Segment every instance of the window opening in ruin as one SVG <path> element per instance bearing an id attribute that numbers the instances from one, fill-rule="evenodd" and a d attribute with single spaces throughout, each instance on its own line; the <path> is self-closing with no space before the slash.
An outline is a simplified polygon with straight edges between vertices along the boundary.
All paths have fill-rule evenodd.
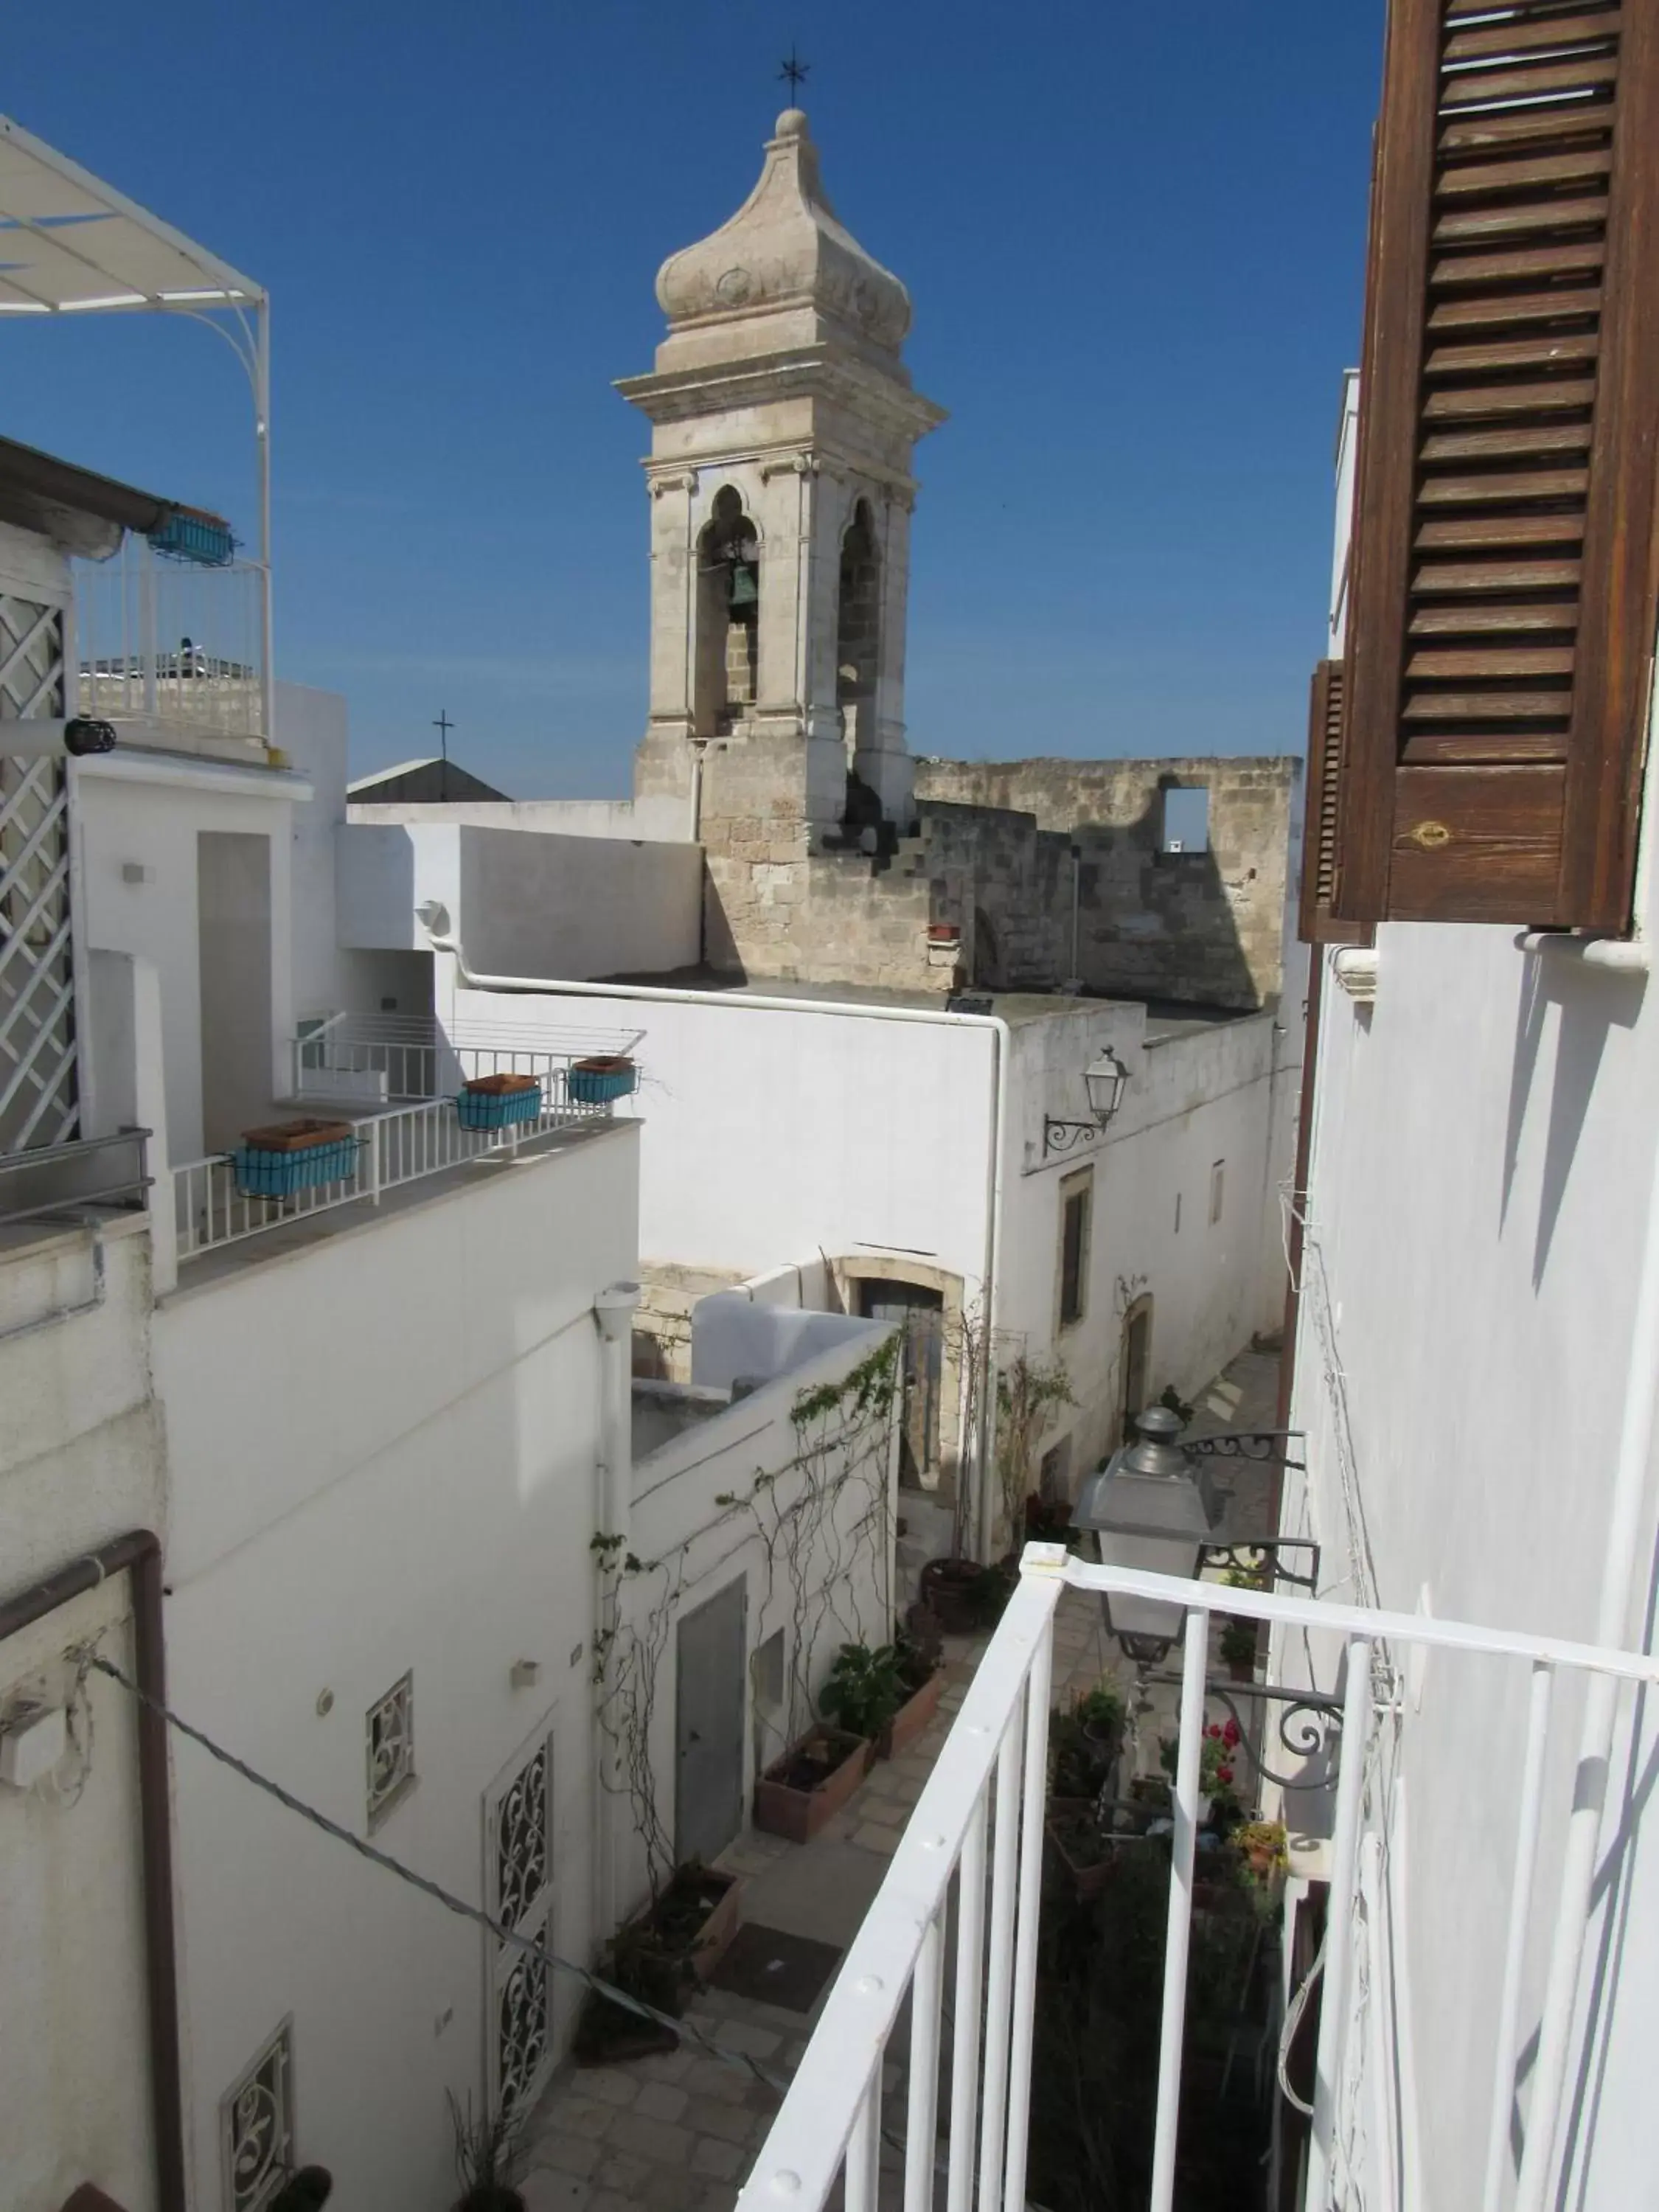
<path id="1" fill-rule="evenodd" d="M 868 501 L 860 499 L 842 538 L 838 580 L 836 699 L 841 714 L 848 781 L 848 820 L 879 819 L 879 803 L 872 791 L 865 804 L 866 785 L 859 772 L 858 754 L 873 750 L 875 732 L 870 726 L 875 713 L 880 618 L 880 568 L 874 524 Z"/>
<path id="2" fill-rule="evenodd" d="M 1209 849 L 1209 792 L 1207 787 L 1168 786 L 1163 789 L 1160 848 L 1165 854 L 1205 853 Z"/>

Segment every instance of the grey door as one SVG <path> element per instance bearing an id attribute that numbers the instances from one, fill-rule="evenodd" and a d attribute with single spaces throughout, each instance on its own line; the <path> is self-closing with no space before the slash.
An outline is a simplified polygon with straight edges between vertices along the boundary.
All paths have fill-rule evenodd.
<path id="1" fill-rule="evenodd" d="M 741 1828 L 745 1710 L 746 1589 L 741 1577 L 679 1621 L 677 1644 L 675 1851 L 677 1862 L 696 1857 L 709 1862 L 731 1843 Z"/>
<path id="2" fill-rule="evenodd" d="M 943 1339 L 942 1293 L 927 1286 L 867 1278 L 860 1283 L 859 1303 L 861 1317 L 900 1324 L 902 1328 L 902 1427 L 901 1449 L 901 1480 L 913 1486 L 932 1487 L 938 1480 Z"/>

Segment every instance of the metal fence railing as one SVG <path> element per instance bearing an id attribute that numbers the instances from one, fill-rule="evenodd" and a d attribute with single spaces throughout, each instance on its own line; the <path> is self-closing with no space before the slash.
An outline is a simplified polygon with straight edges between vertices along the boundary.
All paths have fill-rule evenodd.
<path id="1" fill-rule="evenodd" d="M 1478 2031 L 1492 2050 L 1491 2112 L 1469 2119 L 1497 2148 L 1499 2179 L 1527 2057 L 1518 2019 L 1521 1967 L 1529 1928 L 1583 1949 L 1584 1928 L 1559 1928 L 1550 1900 L 1534 1918 L 1533 1889 L 1541 1821 L 1577 1817 L 1570 1790 L 1550 1796 L 1545 1783 L 1551 1687 L 1561 1674 L 1598 1679 L 1613 1692 L 1659 1681 L 1659 1659 L 1553 1639 L 1088 1564 L 1051 1545 L 1028 1546 L 1012 1595 L 831 1992 L 738 2202 L 738 2212 L 818 2212 L 843 2182 L 845 2212 L 876 2212 L 884 2146 L 902 2160 L 905 2212 L 1025 2212 L 1054 1611 L 1066 1587 L 1154 1598 L 1182 1608 L 1181 1687 L 1153 2146 L 1147 2212 L 1172 2212 L 1206 1702 L 1208 1627 L 1215 1611 L 1315 1634 L 1339 1656 L 1340 1757 L 1327 1867 L 1329 1887 L 1304 2203 L 1321 2212 L 1349 2198 L 1336 2172 L 1339 2106 L 1357 2099 L 1349 2050 L 1356 1980 L 1382 1969 L 1376 1957 L 1359 1960 L 1356 1893 L 1377 1699 L 1373 1658 L 1419 1648 L 1531 1668 L 1509 1899 L 1503 1999 Z M 884 2061 L 908 1998 L 909 2043 L 905 2113 L 884 2123 Z M 1522 2198 L 1550 2158 L 1559 2117 L 1535 2094 L 1526 2114 Z M 1457 1694 L 1449 1668 L 1441 1695 Z"/>
<path id="2" fill-rule="evenodd" d="M 84 1209 L 139 1210 L 144 1206 L 151 1181 L 147 1164 L 148 1129 L 131 1128 L 103 1137 L 0 1153 L 0 1227 L 28 1220 L 82 1219 Z"/>
<path id="3" fill-rule="evenodd" d="M 145 539 L 130 537 L 109 562 L 76 563 L 76 643 L 79 713 L 104 720 L 139 719 L 198 737 L 266 738 L 262 669 L 262 573 L 256 564 L 234 561 L 222 566 L 205 566 L 159 556 Z"/>
<path id="4" fill-rule="evenodd" d="M 566 1096 L 569 1068 L 574 1061 L 598 1054 L 629 1054 L 643 1033 L 538 1027 L 509 1030 L 459 1020 L 442 1029 L 431 1017 L 337 1012 L 307 1022 L 291 1042 L 294 1097 L 374 1105 L 400 1100 L 425 1100 L 453 1095 L 466 1079 L 498 1073 L 529 1074 L 541 1079 L 549 1095 Z"/>
<path id="5" fill-rule="evenodd" d="M 329 1209 L 358 1203 L 376 1204 L 384 1191 L 493 1153 L 509 1152 L 532 1139 L 566 1127 L 605 1121 L 613 1115 L 611 1103 L 587 1104 L 568 1099 L 562 1085 L 544 1090 L 540 1112 L 532 1118 L 497 1130 L 463 1127 L 453 1097 L 433 1098 L 351 1122 L 357 1146 L 354 1172 L 274 1198 L 249 1194 L 242 1187 L 236 1154 L 218 1154 L 172 1170 L 178 1257 L 181 1261 Z"/>

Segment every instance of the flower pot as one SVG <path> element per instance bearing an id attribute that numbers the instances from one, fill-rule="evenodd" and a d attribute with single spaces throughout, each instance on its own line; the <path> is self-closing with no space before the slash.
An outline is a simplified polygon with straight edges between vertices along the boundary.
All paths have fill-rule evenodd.
<path id="1" fill-rule="evenodd" d="M 943 1669 L 937 1669 L 910 1696 L 877 1736 L 874 1755 L 884 1759 L 902 1756 L 923 1732 L 938 1711 L 945 1680 Z"/>
<path id="2" fill-rule="evenodd" d="M 707 1981 L 737 1933 L 742 1920 L 743 1883 L 738 1876 L 704 1869 L 698 1877 L 706 1891 L 720 1886 L 720 1894 L 709 1911 L 687 1954 L 690 1966 L 702 1981 Z"/>
<path id="3" fill-rule="evenodd" d="M 361 1139 L 349 1122 L 303 1117 L 292 1121 L 244 1132 L 240 1148 L 234 1155 L 235 1177 L 242 1196 L 280 1200 L 322 1184 L 355 1179 Z"/>
<path id="4" fill-rule="evenodd" d="M 618 1055 L 591 1055 L 571 1063 L 567 1078 L 568 1096 L 574 1104 L 603 1104 L 632 1094 L 637 1088 L 638 1071 L 632 1059 Z"/>
<path id="5" fill-rule="evenodd" d="M 455 1100 L 460 1127 L 477 1131 L 490 1131 L 535 1121 L 541 1115 L 544 1092 L 539 1079 L 528 1075 L 501 1074 L 475 1079 L 465 1084 Z"/>
<path id="6" fill-rule="evenodd" d="M 808 1841 L 848 1802 L 866 1776 L 872 1747 L 867 1740 L 825 1725 L 814 1728 L 764 1773 L 755 1790 L 754 1820 L 756 1827 L 799 1844 Z"/>
<path id="7" fill-rule="evenodd" d="M 921 1570 L 919 1586 L 921 1599 L 945 1633 L 969 1634 L 978 1626 L 979 1607 L 977 1592 L 982 1570 L 974 1562 L 966 1559 L 945 1558 L 928 1561 Z"/>

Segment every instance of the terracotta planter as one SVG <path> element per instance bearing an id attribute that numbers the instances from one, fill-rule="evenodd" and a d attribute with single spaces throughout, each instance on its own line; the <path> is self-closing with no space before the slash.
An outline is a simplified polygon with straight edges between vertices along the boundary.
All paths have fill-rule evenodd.
<path id="1" fill-rule="evenodd" d="M 814 1729 L 764 1774 L 755 1790 L 754 1820 L 756 1827 L 799 1844 L 810 1840 L 849 1801 L 866 1776 L 872 1749 L 869 1741 L 824 1725 Z M 807 1787 L 790 1774 L 815 1747 L 823 1744 L 845 1754 L 819 1781 Z"/>
<path id="2" fill-rule="evenodd" d="M 946 1558 L 927 1561 L 921 1571 L 919 1586 L 921 1599 L 945 1633 L 969 1634 L 979 1626 L 978 1586 L 982 1570 L 972 1560 Z"/>
<path id="3" fill-rule="evenodd" d="M 688 1954 L 691 1966 L 701 1980 L 707 1980 L 738 1931 L 742 1921 L 742 1881 L 737 1876 L 709 1873 L 702 1877 L 705 1882 L 722 1881 L 725 1885 L 723 1893 L 710 1912 Z"/>
<path id="4" fill-rule="evenodd" d="M 876 1740 L 875 1756 L 890 1759 L 904 1753 L 923 1732 L 938 1711 L 945 1680 L 943 1669 L 935 1669 L 926 1682 L 915 1692 L 882 1730 Z"/>
<path id="5" fill-rule="evenodd" d="M 1073 1857 L 1066 1839 L 1066 1831 L 1078 1818 L 1094 1814 L 1093 1800 L 1051 1799 L 1045 1831 L 1054 1857 L 1075 1897 L 1084 1903 L 1097 1896 L 1113 1878 L 1127 1850 L 1147 1850 L 1152 1839 L 1131 1829 L 1115 1832 L 1104 1839 L 1104 1849 L 1100 1858 L 1082 1863 Z"/>

